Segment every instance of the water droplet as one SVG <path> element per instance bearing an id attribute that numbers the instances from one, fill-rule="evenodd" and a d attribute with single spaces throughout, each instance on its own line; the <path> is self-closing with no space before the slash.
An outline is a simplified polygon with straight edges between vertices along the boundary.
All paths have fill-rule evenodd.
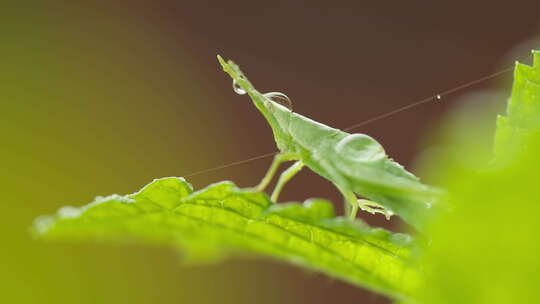
<path id="1" fill-rule="evenodd" d="M 439 94 L 436 95 L 436 100 L 439 101 L 442 99 L 442 96 Z"/>
<path id="2" fill-rule="evenodd" d="M 75 218 L 80 216 L 83 211 L 81 208 L 74 207 L 70 206 L 63 206 L 65 207 L 61 207 L 57 212 L 58 216 L 61 218 Z"/>
<path id="3" fill-rule="evenodd" d="M 246 91 L 240 87 L 236 81 L 237 80 L 233 80 L 233 84 L 232 84 L 234 92 L 240 95 L 245 95 L 246 93 Z"/>
<path id="4" fill-rule="evenodd" d="M 386 212 L 384 214 L 387 220 L 391 220 L 390 219 L 394 214 L 392 211 L 388 210 L 386 210 Z"/>
<path id="5" fill-rule="evenodd" d="M 54 218 L 50 216 L 40 216 L 34 220 L 34 226 L 38 233 L 42 234 L 46 233 L 49 228 L 54 224 Z"/>
<path id="6" fill-rule="evenodd" d="M 269 92 L 264 94 L 263 95 L 263 96 L 282 105 L 287 106 L 288 109 L 292 111 L 292 102 L 290 98 L 285 94 L 280 92 Z M 284 104 L 278 100 L 282 100 L 286 102 L 288 104 Z"/>

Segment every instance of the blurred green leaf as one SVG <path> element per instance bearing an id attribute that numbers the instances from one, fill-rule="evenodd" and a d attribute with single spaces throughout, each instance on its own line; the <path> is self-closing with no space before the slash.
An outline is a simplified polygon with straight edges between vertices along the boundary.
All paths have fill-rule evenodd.
<path id="1" fill-rule="evenodd" d="M 537 289 L 540 284 L 540 261 L 537 256 L 540 251 L 540 222 L 537 217 L 540 212 L 540 201 L 537 196 L 540 159 L 540 52 L 534 52 L 534 65 L 530 67 L 520 64 L 516 65 L 514 85 L 508 107 L 508 116 L 498 118 L 495 145 L 496 156 L 482 154 L 473 143 L 459 145 L 460 153 L 452 153 L 452 143 L 448 144 L 445 157 L 435 161 L 431 171 L 439 172 L 439 181 L 449 192 L 447 203 L 449 209 L 434 220 L 428 230 L 432 244 L 426 248 L 423 263 L 427 267 L 426 284 L 417 291 L 421 303 L 447 304 L 462 303 L 539 303 L 540 299 Z M 467 159 L 484 160 L 473 163 Z M 475 122 L 471 122 L 468 126 L 473 127 Z"/>
<path id="2" fill-rule="evenodd" d="M 514 81 L 512 91 L 512 95 L 508 102 L 507 112 L 508 116 L 499 116 L 497 119 L 497 128 L 495 138 L 495 153 L 498 161 L 509 160 L 515 157 L 518 152 L 526 149 L 527 143 L 540 129 L 540 52 L 533 50 L 533 66 L 528 66 L 517 62 L 514 74 Z"/>
<path id="3" fill-rule="evenodd" d="M 411 263 L 412 240 L 407 235 L 391 233 L 385 230 L 371 228 L 361 222 L 335 217 L 333 207 L 327 200 L 313 199 L 301 203 L 272 204 L 264 193 L 240 189 L 230 182 L 220 182 L 193 193 L 192 188 L 184 179 L 171 177 L 155 180 L 136 193 L 124 196 L 115 195 L 101 198 L 83 207 L 63 207 L 53 216 L 38 218 L 35 224 L 35 232 L 44 239 L 82 239 L 115 240 L 137 239 L 183 246 L 191 259 L 213 259 L 228 253 L 255 253 L 267 255 L 310 268 L 380 292 L 396 298 L 405 298 L 415 286 L 419 284 L 420 276 Z"/>

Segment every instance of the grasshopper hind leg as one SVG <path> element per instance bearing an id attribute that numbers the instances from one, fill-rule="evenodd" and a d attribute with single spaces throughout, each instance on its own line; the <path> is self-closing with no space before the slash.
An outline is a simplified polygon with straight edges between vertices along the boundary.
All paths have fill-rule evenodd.
<path id="1" fill-rule="evenodd" d="M 373 214 L 379 213 L 384 215 L 387 220 L 389 220 L 392 215 L 395 215 L 392 211 L 387 209 L 383 206 L 375 202 L 363 199 L 358 199 L 357 201 L 358 207 L 362 210 L 370 213 Z"/>
<path id="2" fill-rule="evenodd" d="M 388 221 L 392 215 L 395 215 L 392 211 L 387 209 L 381 205 L 375 202 L 369 200 L 363 199 L 359 199 L 354 192 L 338 187 L 343 196 L 346 203 L 345 206 L 346 214 L 349 219 L 355 219 L 359 209 L 367 212 L 373 214 L 379 213 L 385 216 Z"/>

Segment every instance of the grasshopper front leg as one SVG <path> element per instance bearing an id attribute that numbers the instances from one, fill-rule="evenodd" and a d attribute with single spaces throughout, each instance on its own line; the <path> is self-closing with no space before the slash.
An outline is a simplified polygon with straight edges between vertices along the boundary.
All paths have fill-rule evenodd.
<path id="1" fill-rule="evenodd" d="M 276 155 L 275 156 L 271 165 L 267 172 L 261 181 L 256 187 L 255 185 L 255 190 L 259 191 L 263 191 L 266 188 L 273 178 L 277 170 L 282 163 L 288 161 L 292 159 L 292 155 L 290 154 L 286 154 L 280 153 Z"/>
<path id="2" fill-rule="evenodd" d="M 279 179 L 273 192 L 272 191 L 271 200 L 273 202 L 277 202 L 278 197 L 284 185 L 302 169 L 304 165 L 302 161 L 296 161 L 292 166 L 287 169 L 281 174 Z"/>

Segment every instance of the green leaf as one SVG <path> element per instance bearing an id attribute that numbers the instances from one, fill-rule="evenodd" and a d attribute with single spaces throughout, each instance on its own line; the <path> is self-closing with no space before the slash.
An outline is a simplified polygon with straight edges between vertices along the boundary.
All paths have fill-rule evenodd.
<path id="1" fill-rule="evenodd" d="M 433 159 L 440 183 L 449 191 L 448 201 L 449 209 L 434 220 L 428 228 L 428 237 L 433 241 L 422 256 L 426 271 L 425 285 L 418 289 L 418 299 L 420 303 L 432 304 L 477 303 L 503 304 L 512 303 L 540 303 L 540 297 L 538 292 L 540 261 L 537 256 L 540 251 L 540 222 L 538 218 L 540 207 L 537 193 L 540 168 L 540 89 L 540 52 L 534 52 L 534 66 L 516 65 L 514 85 L 508 107 L 508 117 L 499 117 L 496 134 L 496 160 L 473 144 L 457 146 L 459 153 L 448 152 L 457 145 L 451 141 L 443 151 L 449 154 L 443 160 Z"/>
<path id="2" fill-rule="evenodd" d="M 175 247 L 180 246 L 194 259 L 209 259 L 232 253 L 248 253 L 266 255 L 292 263 L 304 266 L 399 299 L 406 299 L 410 292 L 419 284 L 421 277 L 411 261 L 413 243 L 410 237 L 402 234 L 394 234 L 382 229 L 373 229 L 360 222 L 334 217 L 333 207 L 327 200 L 313 199 L 301 203 L 272 204 L 264 193 L 240 189 L 230 182 L 215 183 L 195 193 L 185 179 L 172 177 L 155 180 L 136 193 L 124 196 L 114 195 L 102 198 L 82 207 L 62 207 L 56 215 L 38 218 L 35 223 L 35 232 L 41 238 L 51 240 L 61 239 L 80 240 L 92 239 L 109 241 L 128 240 L 142 240 L 147 242 L 169 244 Z"/>
<path id="3" fill-rule="evenodd" d="M 507 112 L 507 116 L 499 116 L 497 119 L 497 128 L 495 138 L 495 151 L 496 157 L 499 161 L 515 159 L 517 153 L 526 149 L 526 143 L 531 136 L 536 136 L 540 129 L 540 51 L 533 51 L 533 66 L 516 63 L 514 74 L 514 81 L 512 91 L 512 95 L 508 103 Z"/>

